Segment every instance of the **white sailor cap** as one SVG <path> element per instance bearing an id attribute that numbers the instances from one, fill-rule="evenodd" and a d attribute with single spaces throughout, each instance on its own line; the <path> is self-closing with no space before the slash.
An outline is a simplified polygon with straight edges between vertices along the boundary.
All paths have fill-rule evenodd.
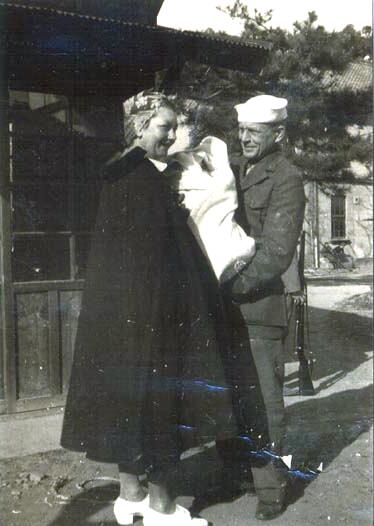
<path id="1" fill-rule="evenodd" d="M 251 98 L 244 103 L 235 106 L 238 116 L 238 122 L 265 123 L 271 123 L 283 121 L 287 118 L 287 107 L 288 101 L 284 98 L 280 98 L 269 95 L 260 95 Z"/>

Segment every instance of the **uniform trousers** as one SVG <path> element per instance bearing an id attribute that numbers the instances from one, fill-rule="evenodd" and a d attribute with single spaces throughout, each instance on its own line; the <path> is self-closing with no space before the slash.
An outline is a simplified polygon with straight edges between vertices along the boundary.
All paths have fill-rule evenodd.
<path id="1" fill-rule="evenodd" d="M 234 346 L 233 357 L 227 365 L 231 377 L 231 381 L 235 388 L 240 402 L 235 404 L 240 410 L 238 417 L 244 428 L 255 428 L 255 434 L 261 433 L 261 429 L 267 427 L 272 451 L 277 455 L 282 455 L 283 444 L 285 432 L 285 416 L 283 396 L 284 367 L 283 342 L 281 338 L 269 340 L 262 337 L 253 337 L 254 327 L 241 325 L 233 330 L 233 340 Z M 217 450 L 226 465 L 239 462 L 241 466 L 247 466 L 250 470 L 258 499 L 263 502 L 270 503 L 283 503 L 285 495 L 287 476 L 283 463 L 276 460 L 250 458 L 248 463 L 248 452 L 242 444 L 234 439 L 222 442 L 217 442 Z M 262 405 L 257 403 L 257 411 L 254 415 L 254 397 L 257 390 L 259 386 L 262 397 Z"/>
<path id="2" fill-rule="evenodd" d="M 282 339 L 271 339 L 255 338 L 251 337 L 251 328 L 249 328 L 250 345 L 253 359 L 257 370 L 257 374 L 262 394 L 267 417 L 270 441 L 274 452 L 279 455 L 283 454 L 285 434 L 285 413 L 283 393 L 284 377 L 284 344 Z"/>
<path id="3" fill-rule="evenodd" d="M 272 450 L 278 455 L 283 455 L 285 433 L 285 414 L 283 394 L 284 374 L 284 347 L 282 339 L 251 338 L 251 328 L 249 327 L 250 346 L 253 359 L 257 370 L 257 374 L 263 398 L 268 424 L 269 436 L 272 446 Z M 283 502 L 285 497 L 286 475 L 284 467 L 275 461 L 259 467 L 252 465 L 251 470 L 258 499 L 264 502 Z"/>

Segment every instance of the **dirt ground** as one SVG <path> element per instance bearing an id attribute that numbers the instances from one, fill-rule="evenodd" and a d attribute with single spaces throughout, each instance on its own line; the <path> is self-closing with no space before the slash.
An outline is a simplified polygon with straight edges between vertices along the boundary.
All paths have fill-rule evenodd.
<path id="1" fill-rule="evenodd" d="M 291 475 L 287 509 L 281 516 L 270 523 L 276 526 L 323 526 L 327 525 L 368 526 L 372 524 L 372 472 L 371 468 L 372 448 L 372 334 L 370 290 L 369 285 L 343 281 L 339 283 L 310 282 L 309 291 L 309 305 L 310 349 L 314 362 L 313 377 L 316 395 L 312 397 L 286 396 L 289 452 L 293 454 L 293 466 L 305 465 L 322 468 L 319 476 L 309 483 Z M 117 472 L 113 466 L 88 461 L 81 455 L 59 451 L 0 461 L 0 524 L 6 526 L 56 526 L 115 525 L 112 509 L 112 502 L 118 494 Z M 229 492 L 221 490 L 222 471 L 214 449 L 209 448 L 182 461 L 180 473 L 176 475 L 175 488 L 180 503 L 193 507 L 216 526 L 243 526 L 261 523 L 254 518 L 256 499 L 254 492 L 236 488 Z M 297 386 L 297 365 L 293 352 L 288 352 L 286 385 L 290 388 Z"/>

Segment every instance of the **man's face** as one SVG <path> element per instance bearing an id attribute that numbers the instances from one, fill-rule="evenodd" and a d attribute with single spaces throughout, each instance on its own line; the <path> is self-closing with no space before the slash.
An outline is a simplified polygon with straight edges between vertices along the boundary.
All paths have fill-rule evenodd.
<path id="1" fill-rule="evenodd" d="M 144 149 L 149 157 L 156 160 L 165 161 L 167 157 L 168 151 L 171 146 L 175 141 L 176 137 L 177 121 L 177 117 L 175 113 L 172 109 L 165 107 L 161 107 L 157 113 L 149 122 L 147 126 L 143 129 L 139 138 L 138 139 L 138 145 Z"/>
<path id="2" fill-rule="evenodd" d="M 273 150 L 279 134 L 279 129 L 276 125 L 268 124 L 245 122 L 241 122 L 239 125 L 239 138 L 244 156 L 251 162 L 257 162 Z"/>

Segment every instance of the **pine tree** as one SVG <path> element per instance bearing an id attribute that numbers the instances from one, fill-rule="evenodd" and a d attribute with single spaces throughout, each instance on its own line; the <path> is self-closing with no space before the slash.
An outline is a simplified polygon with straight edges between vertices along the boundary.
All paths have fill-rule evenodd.
<path id="1" fill-rule="evenodd" d="M 278 96 L 286 97 L 289 101 L 288 138 L 288 153 L 302 170 L 306 178 L 336 181 L 349 180 L 356 176 L 352 170 L 352 162 L 362 163 L 370 172 L 371 166 L 371 145 L 370 134 L 364 138 L 359 134 L 353 135 L 349 131 L 352 126 L 366 126 L 371 112 L 371 89 L 358 91 L 334 89 L 334 79 L 352 63 L 371 57 L 371 29 L 368 25 L 359 31 L 350 25 L 338 32 L 329 32 L 319 24 L 316 13 L 311 11 L 305 21 L 295 23 L 291 32 L 271 25 L 272 12 L 261 13 L 255 10 L 254 16 L 250 15 L 247 6 L 240 0 L 236 0 L 233 6 L 223 9 L 233 17 L 243 21 L 242 41 L 264 40 L 272 43 L 272 49 L 260 76 L 255 77 L 244 73 L 192 64 L 186 66 L 180 87 L 180 94 L 196 101 L 186 109 L 191 123 L 195 123 L 196 141 L 202 135 L 209 133 L 223 138 L 228 142 L 231 150 L 239 150 L 236 134 L 236 116 L 232 106 L 258 93 L 268 93 Z"/>

